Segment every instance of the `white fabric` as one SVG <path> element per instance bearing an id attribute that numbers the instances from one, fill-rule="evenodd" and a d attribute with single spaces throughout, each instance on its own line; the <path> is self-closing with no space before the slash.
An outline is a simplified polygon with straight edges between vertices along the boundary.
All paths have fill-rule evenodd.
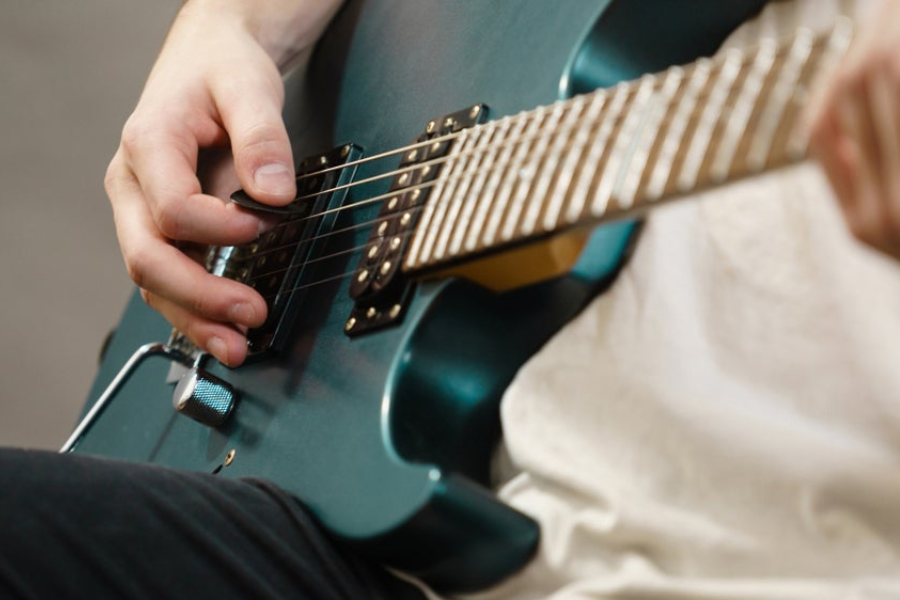
<path id="1" fill-rule="evenodd" d="M 597 299 L 522 369 L 504 400 L 502 411 L 508 453 L 520 473 L 502 487 L 499 497 L 540 521 L 544 535 L 537 558 L 521 574 L 478 598 L 548 598 L 771 599 L 900 598 L 900 267 L 855 243 L 847 234 L 830 191 L 815 166 L 807 165 L 708 193 L 705 198 L 660 209 L 649 218 L 634 255 L 609 292 Z M 848 1 L 795 0 L 775 3 L 729 38 L 728 46 L 753 44 L 763 36 L 790 33 L 799 23 L 825 28 Z"/>

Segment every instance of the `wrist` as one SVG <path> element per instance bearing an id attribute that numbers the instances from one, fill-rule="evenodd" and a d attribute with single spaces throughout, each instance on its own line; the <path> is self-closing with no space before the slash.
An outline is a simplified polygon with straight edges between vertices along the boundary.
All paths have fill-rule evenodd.
<path id="1" fill-rule="evenodd" d="M 254 38 L 281 70 L 288 65 L 296 55 L 316 42 L 341 4 L 343 0 L 186 0 L 179 14 L 179 19 L 201 19 L 208 27 L 236 26 Z"/>

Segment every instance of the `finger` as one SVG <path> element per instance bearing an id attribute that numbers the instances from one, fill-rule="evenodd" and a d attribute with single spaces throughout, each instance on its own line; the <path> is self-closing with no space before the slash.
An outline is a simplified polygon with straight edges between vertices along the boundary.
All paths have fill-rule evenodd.
<path id="1" fill-rule="evenodd" d="M 285 205 L 296 197 L 295 172 L 290 144 L 282 116 L 284 91 L 280 76 L 271 61 L 265 61 L 265 67 L 237 70 L 242 76 L 218 77 L 212 79 L 211 91 L 223 123 L 231 141 L 237 175 L 244 190 L 259 201 L 276 205 Z"/>
<path id="2" fill-rule="evenodd" d="M 221 199 L 202 193 L 196 170 L 197 145 L 187 128 L 178 133 L 171 133 L 161 129 L 150 132 L 137 133 L 139 126 L 132 126 L 124 131 L 122 144 L 123 162 L 127 165 L 122 179 L 135 178 L 153 218 L 155 229 L 169 239 L 219 245 L 229 245 L 251 241 L 259 234 L 259 218 L 246 212 L 228 210 Z"/>
<path id="3" fill-rule="evenodd" d="M 877 123 L 876 132 L 881 162 L 878 166 L 881 201 L 885 207 L 890 223 L 891 253 L 900 256 L 900 117 L 897 113 L 897 100 L 900 91 L 894 79 L 887 74 L 880 77 L 873 77 L 869 86 L 870 112 L 873 122 Z"/>
<path id="4" fill-rule="evenodd" d="M 888 232 L 889 218 L 879 196 L 881 186 L 877 169 L 880 159 L 880 153 L 872 123 L 868 116 L 867 101 L 865 89 L 856 87 L 854 96 L 841 98 L 838 103 L 838 120 L 848 142 L 853 144 L 855 157 L 851 179 L 852 183 L 853 208 L 849 223 L 855 235 L 867 243 L 885 252 L 890 252 L 890 242 Z"/>
<path id="5" fill-rule="evenodd" d="M 200 348 L 208 352 L 225 365 L 231 367 L 239 366 L 245 359 L 247 354 L 247 341 L 244 333 L 227 324 L 205 319 L 191 313 L 162 297 L 142 289 L 142 297 L 149 306 L 161 314 L 174 327 Z"/>
<path id="6" fill-rule="evenodd" d="M 845 214 L 854 207 L 853 180 L 855 165 L 854 145 L 844 137 L 838 124 L 833 104 L 827 102 L 819 107 L 811 128 L 811 152 L 821 165 L 826 176 Z"/>
<path id="7" fill-rule="evenodd" d="M 153 228 L 153 222 L 137 185 L 120 187 L 117 191 L 118 199 L 114 207 L 114 215 L 120 244 L 130 275 L 138 286 L 167 299 L 194 314 L 210 320 L 237 324 L 252 327 L 260 326 L 265 320 L 267 309 L 264 299 L 253 289 L 240 283 L 212 275 L 172 245 Z"/>

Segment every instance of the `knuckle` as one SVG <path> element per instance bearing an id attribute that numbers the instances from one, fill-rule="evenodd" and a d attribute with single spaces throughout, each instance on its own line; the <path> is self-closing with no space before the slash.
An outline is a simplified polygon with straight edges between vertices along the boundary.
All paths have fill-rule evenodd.
<path id="1" fill-rule="evenodd" d="M 170 202 L 158 211 L 156 217 L 156 225 L 159 229 L 159 232 L 171 240 L 177 240 L 182 238 L 182 232 L 184 229 L 182 225 L 178 203 Z"/>
<path id="2" fill-rule="evenodd" d="M 108 166 L 104 176 L 104 188 L 107 195 L 111 198 L 115 195 L 117 182 L 120 176 L 120 169 L 119 156 L 118 152 L 113 158 Z"/>
<path id="3" fill-rule="evenodd" d="M 125 257 L 126 267 L 129 276 L 136 286 L 143 290 L 147 281 L 150 268 L 149 263 L 149 259 L 144 251 L 133 251 Z"/>
<path id="4" fill-rule="evenodd" d="M 163 200 L 161 199 L 155 204 L 154 219 L 161 234 L 170 239 L 175 240 L 183 239 L 186 228 L 185 223 L 185 212 L 183 203 L 177 200 L 167 199 Z"/>
<path id="5" fill-rule="evenodd" d="M 136 150 L 140 146 L 141 141 L 145 139 L 148 129 L 145 125 L 143 120 L 136 116 L 136 114 L 132 114 L 126 122 L 123 128 L 120 141 L 121 147 L 124 151 L 130 153 Z"/>
<path id="6" fill-rule="evenodd" d="M 188 312 L 216 320 L 218 313 L 218 303 L 210 294 L 199 294 L 190 299 Z"/>
<path id="7" fill-rule="evenodd" d="M 259 122 L 245 129 L 239 137 L 239 146 L 236 150 L 236 159 L 240 162 L 248 162 L 253 163 L 261 161 L 274 155 L 280 155 L 288 148 L 285 134 L 282 127 L 279 123 Z"/>

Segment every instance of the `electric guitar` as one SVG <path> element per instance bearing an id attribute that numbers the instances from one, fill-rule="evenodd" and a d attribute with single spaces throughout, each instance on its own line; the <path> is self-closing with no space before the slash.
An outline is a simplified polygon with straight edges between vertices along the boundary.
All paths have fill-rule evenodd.
<path id="1" fill-rule="evenodd" d="M 707 59 L 729 32 L 761 5 L 759 0 L 492 2 L 470 0 L 358 0 L 343 7 L 303 71 L 287 82 L 290 101 L 285 116 L 298 157 L 298 199 L 285 209 L 266 209 L 239 191 L 234 202 L 280 215 L 280 224 L 250 245 L 209 250 L 208 269 L 253 286 L 267 299 L 271 317 L 249 335 L 250 360 L 231 371 L 202 354 L 134 296 L 102 362 L 88 405 L 93 407 L 63 450 L 120 457 L 232 477 L 268 478 L 304 502 L 329 532 L 355 548 L 447 592 L 475 590 L 497 583 L 526 564 L 540 539 L 536 522 L 497 501 L 489 491 L 489 463 L 500 434 L 499 398 L 521 364 L 613 278 L 636 235 L 635 215 L 690 192 L 800 160 L 806 149 L 798 118 L 804 94 L 817 72 L 830 68 L 850 43 L 847 25 L 821 37 L 799 31 L 794 39 Z M 170 360 L 144 361 L 159 354 Z"/>

